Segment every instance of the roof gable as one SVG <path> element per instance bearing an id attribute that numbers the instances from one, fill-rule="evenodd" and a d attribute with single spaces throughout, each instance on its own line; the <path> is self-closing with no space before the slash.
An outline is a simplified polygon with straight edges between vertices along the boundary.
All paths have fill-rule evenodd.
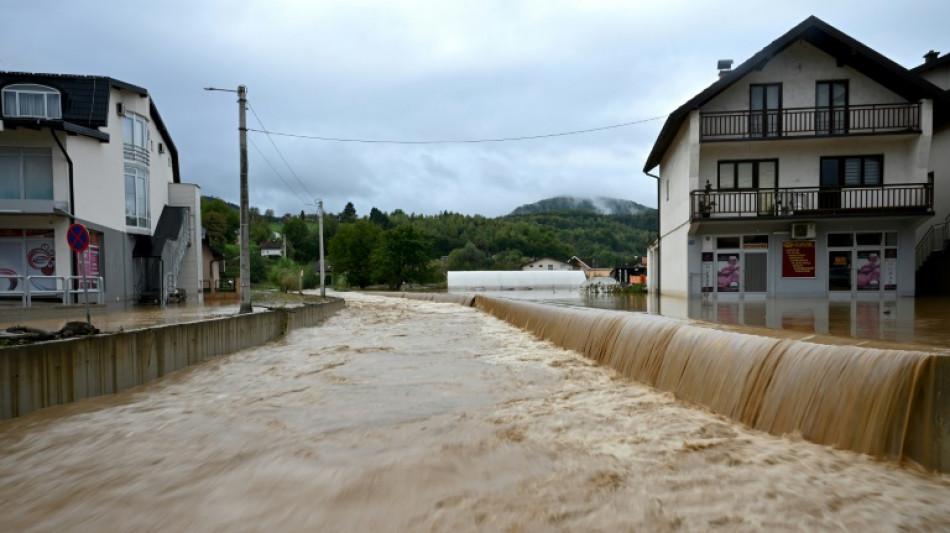
<path id="1" fill-rule="evenodd" d="M 925 98 L 935 99 L 935 118 L 939 112 L 942 118 L 950 111 L 950 104 L 940 89 L 901 66 L 812 15 L 682 105 L 668 117 L 644 166 L 644 172 L 648 172 L 657 166 L 690 112 L 700 108 L 754 70 L 759 70 L 775 56 L 799 41 L 805 41 L 831 56 L 841 65 L 847 65 L 909 101 L 915 101 Z"/>

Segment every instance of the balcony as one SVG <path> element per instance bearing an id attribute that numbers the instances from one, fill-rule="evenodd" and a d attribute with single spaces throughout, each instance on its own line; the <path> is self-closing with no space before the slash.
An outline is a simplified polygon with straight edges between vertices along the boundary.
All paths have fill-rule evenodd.
<path id="1" fill-rule="evenodd" d="M 920 133 L 920 104 L 876 104 L 870 105 L 849 106 L 844 108 L 792 108 L 756 111 L 745 110 L 701 113 L 700 141 L 717 141 L 794 138 L 891 133 Z"/>
<path id="2" fill-rule="evenodd" d="M 933 185 L 929 183 L 840 188 L 799 187 L 791 188 L 711 191 L 707 194 L 702 190 L 692 191 L 690 200 L 691 218 L 695 221 L 706 219 L 734 220 L 744 218 L 788 218 L 833 216 L 838 215 L 863 216 L 930 215 L 933 211 Z"/>

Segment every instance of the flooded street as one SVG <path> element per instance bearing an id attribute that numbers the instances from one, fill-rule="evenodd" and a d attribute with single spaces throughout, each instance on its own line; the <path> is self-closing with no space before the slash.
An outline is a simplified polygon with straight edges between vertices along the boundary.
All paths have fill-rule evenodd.
<path id="1" fill-rule="evenodd" d="M 14 531 L 764 531 L 950 531 L 950 475 L 936 475 L 809 443 L 793 435 L 781 438 L 763 434 L 631 382 L 576 355 L 544 343 L 491 316 L 458 305 L 345 293 L 347 308 L 319 327 L 293 331 L 282 342 L 219 357 L 126 392 L 45 409 L 0 424 L 0 530 Z"/>

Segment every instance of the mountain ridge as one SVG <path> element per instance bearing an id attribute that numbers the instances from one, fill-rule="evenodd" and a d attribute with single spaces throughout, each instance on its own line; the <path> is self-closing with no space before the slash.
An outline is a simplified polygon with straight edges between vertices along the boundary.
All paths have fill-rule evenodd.
<path id="1" fill-rule="evenodd" d="M 508 216 L 513 216 L 566 211 L 585 211 L 605 215 L 634 215 L 643 213 L 653 209 L 633 201 L 609 197 L 591 197 L 557 196 L 520 206 L 514 209 Z"/>

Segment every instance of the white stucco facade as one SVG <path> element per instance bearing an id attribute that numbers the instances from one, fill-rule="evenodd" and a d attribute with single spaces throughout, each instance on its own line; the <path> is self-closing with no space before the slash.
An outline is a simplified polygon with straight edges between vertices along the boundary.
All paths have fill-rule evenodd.
<path id="1" fill-rule="evenodd" d="M 950 142 L 947 125 L 935 125 L 935 100 L 944 96 L 915 80 L 914 76 L 811 17 L 670 115 L 644 170 L 658 166 L 660 226 L 657 261 L 650 261 L 650 279 L 659 276 L 657 291 L 667 296 L 722 299 L 751 298 L 806 298 L 855 299 L 915 295 L 915 244 L 928 222 L 950 208 L 947 178 L 938 171 L 935 183 L 929 184 L 935 168 L 950 169 Z M 844 93 L 844 103 L 821 108 L 818 95 L 833 88 Z M 819 120 L 842 120 L 833 131 L 818 129 Z M 769 104 L 760 103 L 766 87 L 770 91 Z"/>
<path id="2" fill-rule="evenodd" d="M 12 276 L 38 275 L 30 251 L 37 246 L 51 250 L 49 266 L 43 270 L 49 290 L 39 295 L 59 299 L 66 290 L 71 290 L 69 276 L 81 276 L 81 265 L 86 265 L 86 275 L 103 277 L 103 284 L 94 288 L 104 302 L 135 302 L 143 276 L 134 265 L 133 250 L 152 237 L 165 205 L 188 207 L 190 214 L 193 246 L 188 246 L 180 279 L 186 284 L 189 295 L 201 295 L 200 197 L 196 186 L 177 183 L 177 153 L 146 90 L 110 78 L 48 74 L 0 73 L 0 89 L 33 84 L 59 91 L 63 106 L 61 118 L 34 120 L 30 128 L 14 110 L 4 109 L 0 131 L 0 148 L 16 155 L 17 150 L 29 150 L 50 156 L 52 177 L 52 198 L 39 200 L 11 197 L 7 191 L 0 201 L 0 230 L 4 230 L 4 240 L 0 242 L 0 274 L 7 275 L 7 288 L 0 282 L 0 296 L 16 297 L 23 292 L 25 279 L 14 280 Z M 138 137 L 135 165 L 141 181 L 147 182 L 147 189 L 138 190 L 135 194 L 147 196 L 147 218 L 137 218 L 135 224 L 129 224 L 126 210 L 128 195 L 126 184 L 130 156 L 126 139 L 124 117 L 133 117 L 148 132 Z M 91 247 L 80 262 L 66 240 L 67 228 L 74 222 L 83 223 L 91 233 Z M 17 258 L 17 245 L 24 250 L 25 258 Z M 0 175 L 0 181 L 9 180 L 11 176 Z"/>

